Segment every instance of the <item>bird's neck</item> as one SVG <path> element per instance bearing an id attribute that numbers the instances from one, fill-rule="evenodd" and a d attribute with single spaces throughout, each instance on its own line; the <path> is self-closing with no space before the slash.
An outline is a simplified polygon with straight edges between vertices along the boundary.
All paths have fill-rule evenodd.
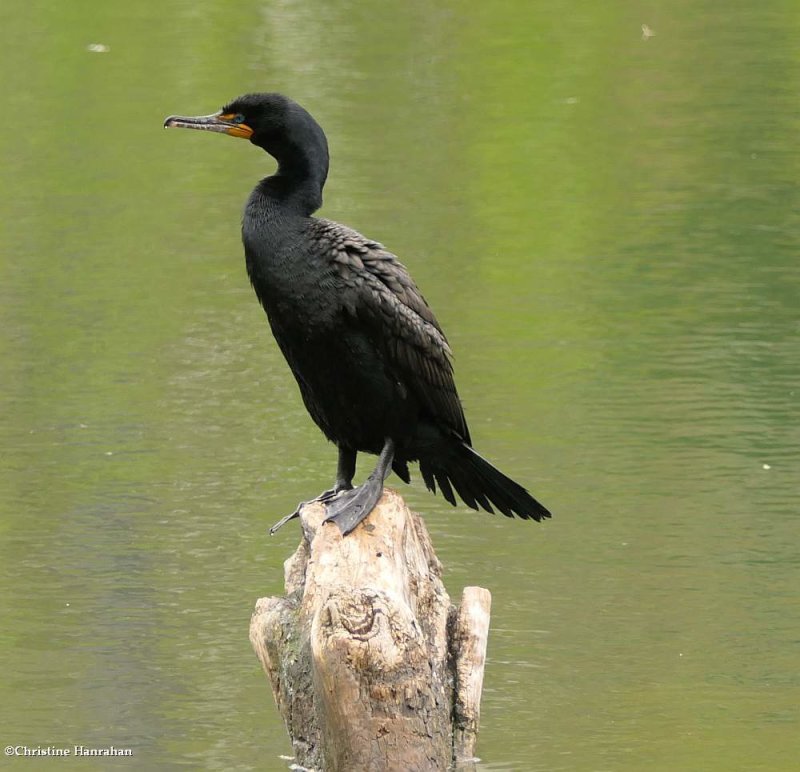
<path id="1" fill-rule="evenodd" d="M 268 207 L 276 211 L 303 216 L 310 216 L 322 206 L 322 190 L 325 180 L 305 173 L 301 173 L 293 168 L 287 168 L 281 163 L 277 173 L 263 180 L 259 185 L 259 189 Z"/>
<path id="2" fill-rule="evenodd" d="M 284 140 L 268 150 L 278 161 L 277 173 L 262 182 L 262 191 L 280 208 L 302 216 L 309 216 L 322 206 L 322 192 L 327 176 L 329 163 L 327 145 L 324 135 L 320 129 L 315 133 L 309 129 L 307 137 L 299 133 L 297 141 Z"/>

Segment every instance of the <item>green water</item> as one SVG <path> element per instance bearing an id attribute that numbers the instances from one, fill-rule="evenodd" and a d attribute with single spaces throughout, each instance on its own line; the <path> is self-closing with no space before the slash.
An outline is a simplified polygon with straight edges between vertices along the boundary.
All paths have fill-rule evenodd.
<path id="1" fill-rule="evenodd" d="M 311 109 L 329 134 L 333 161 L 324 212 L 384 242 L 409 266 L 447 331 L 456 354 L 457 378 L 477 448 L 534 491 L 556 514 L 543 526 L 448 507 L 416 483 L 402 492 L 427 519 L 453 595 L 466 583 L 490 587 L 494 601 L 479 750 L 484 770 L 792 770 L 800 767 L 800 529 L 798 522 L 800 359 L 800 132 L 797 6 L 787 1 L 419 3 L 181 0 L 161 2 L 5 0 L 0 8 L 3 109 L 0 210 L 0 731 L 4 745 L 130 747 L 133 759 L 49 761 L 60 769 L 115 768 L 285 769 L 290 745 L 246 636 L 255 598 L 281 592 L 283 562 L 299 538 L 291 525 L 269 540 L 267 525 L 333 480 L 335 453 L 309 420 L 246 279 L 238 234 L 241 206 L 254 182 L 275 164 L 249 144 L 217 136 L 161 130 L 165 114 L 211 112 L 244 90 L 283 90 Z M 2 759 L 11 768 L 39 769 L 44 760 Z"/>

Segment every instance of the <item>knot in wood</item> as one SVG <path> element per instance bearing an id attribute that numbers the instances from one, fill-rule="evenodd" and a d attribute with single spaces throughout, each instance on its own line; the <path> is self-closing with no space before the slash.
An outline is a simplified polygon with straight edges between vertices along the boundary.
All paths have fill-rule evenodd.
<path id="1" fill-rule="evenodd" d="M 343 628 L 349 633 L 351 637 L 359 641 L 368 641 L 380 632 L 376 622 L 378 615 L 382 613 L 382 609 L 375 606 L 377 593 L 366 591 L 358 593 L 347 594 L 337 598 L 330 598 L 327 605 L 329 624 L 335 628 Z"/>

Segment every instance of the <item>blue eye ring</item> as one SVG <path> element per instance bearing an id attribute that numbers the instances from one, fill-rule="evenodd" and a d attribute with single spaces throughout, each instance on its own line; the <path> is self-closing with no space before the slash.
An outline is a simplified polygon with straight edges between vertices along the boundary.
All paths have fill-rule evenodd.
<path id="1" fill-rule="evenodd" d="M 238 124 L 242 124 L 245 120 L 245 116 L 241 114 L 235 114 L 231 119 L 231 123 Z"/>

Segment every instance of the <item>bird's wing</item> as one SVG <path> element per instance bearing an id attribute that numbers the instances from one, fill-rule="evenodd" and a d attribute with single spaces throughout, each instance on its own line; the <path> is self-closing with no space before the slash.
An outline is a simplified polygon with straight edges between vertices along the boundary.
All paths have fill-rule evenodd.
<path id="1" fill-rule="evenodd" d="M 341 283 L 341 301 L 347 312 L 364 323 L 365 328 L 379 347 L 388 368 L 411 391 L 430 414 L 470 443 L 468 428 L 454 382 L 450 347 L 438 322 L 404 265 L 380 244 L 345 226 L 325 220 L 317 220 L 325 229 L 334 270 Z"/>

